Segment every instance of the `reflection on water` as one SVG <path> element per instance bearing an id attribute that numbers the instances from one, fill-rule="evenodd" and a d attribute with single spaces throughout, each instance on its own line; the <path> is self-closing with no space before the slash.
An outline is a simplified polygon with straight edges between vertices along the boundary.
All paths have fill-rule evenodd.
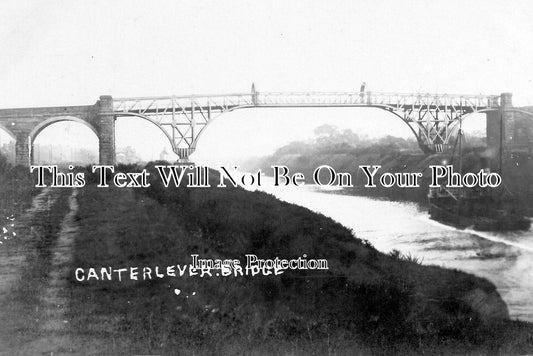
<path id="1" fill-rule="evenodd" d="M 459 230 L 429 219 L 427 212 L 422 211 L 413 203 L 394 202 L 372 199 L 364 197 L 329 194 L 310 186 L 304 187 L 273 187 L 265 180 L 261 189 L 283 200 L 303 206 L 332 218 L 354 231 L 359 238 L 369 240 L 379 251 L 388 252 L 394 249 L 423 259 L 423 263 L 458 269 L 486 278 L 496 285 L 499 292 L 508 305 L 511 317 L 533 322 L 533 231 L 506 233 L 481 232 L 469 230 Z"/>

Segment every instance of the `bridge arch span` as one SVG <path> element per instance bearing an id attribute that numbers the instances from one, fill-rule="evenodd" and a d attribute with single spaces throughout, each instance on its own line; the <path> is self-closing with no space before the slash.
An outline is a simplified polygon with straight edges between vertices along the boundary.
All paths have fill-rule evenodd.
<path id="1" fill-rule="evenodd" d="M 242 109 L 253 108 L 251 109 L 272 108 L 276 109 L 299 108 L 303 108 L 300 106 L 262 106 L 245 105 L 241 106 L 237 106 L 220 113 L 212 118 L 200 129 L 195 138 L 190 146 L 190 154 L 192 154 L 196 149 L 199 141 L 209 125 L 217 119 L 225 114 L 233 112 Z M 415 137 L 418 143 L 421 143 L 425 137 L 422 137 L 405 118 L 404 116 L 403 116 L 391 107 L 386 105 L 352 105 L 348 106 L 345 106 L 345 108 L 372 108 L 379 109 L 399 118 L 402 122 L 406 124 Z"/>
<path id="2" fill-rule="evenodd" d="M 533 112 L 527 111 L 519 108 L 509 107 L 503 110 L 497 109 L 484 109 L 476 112 L 466 113 L 458 118 L 463 121 L 468 119 L 475 114 L 486 114 L 486 140 L 487 147 L 492 146 L 499 147 L 500 145 L 501 124 L 502 114 L 505 116 L 506 113 L 516 113 L 524 115 L 528 118 L 533 121 Z M 451 129 L 449 139 L 456 136 L 460 126 L 459 122 L 456 122 Z M 509 144 L 506 137 L 504 144 L 505 147 Z M 529 134 L 530 140 L 533 140 L 533 134 Z M 504 116 L 503 120 L 505 123 L 507 119 Z M 505 137 L 510 136 L 506 132 Z"/>
<path id="3" fill-rule="evenodd" d="M 99 141 L 100 136 L 96 128 L 87 121 L 77 117 L 71 116 L 54 116 L 56 117 L 51 117 L 41 122 L 32 129 L 29 135 L 30 139 L 30 144 L 33 144 L 36 138 L 44 129 L 53 124 L 59 122 L 67 121 L 76 122 L 84 125 L 90 129 L 96 136 Z"/>
<path id="4" fill-rule="evenodd" d="M 13 149 L 16 142 L 16 135 L 4 125 L 0 124 L 0 161 L 2 161 L 2 156 L 7 159 L 9 163 L 15 163 L 15 150 L 11 151 L 11 145 Z M 7 151 L 5 147 L 5 146 L 7 146 Z"/>
<path id="5" fill-rule="evenodd" d="M 101 134 L 93 124 L 79 117 L 73 116 L 60 115 L 47 118 L 33 127 L 26 137 L 28 157 L 30 164 L 57 163 L 64 163 L 87 164 L 96 162 L 98 155 L 98 150 L 101 139 Z M 46 131 L 57 123 L 75 123 L 75 125 L 57 125 L 57 130 Z M 59 144 L 62 149 L 56 150 L 53 146 Z M 89 129 L 94 135 L 88 133 Z M 57 133 L 59 137 L 55 136 Z"/>
<path id="6" fill-rule="evenodd" d="M 171 147 L 174 147 L 172 136 L 158 123 L 154 120 L 147 116 L 141 114 L 133 113 L 119 113 L 121 114 L 115 116 L 118 118 L 131 116 L 132 117 L 137 117 L 147 121 L 153 124 L 162 131 L 167 139 L 169 140 Z"/>
<path id="7" fill-rule="evenodd" d="M 422 139 L 422 138 L 419 133 L 416 132 L 412 125 L 411 126 L 407 120 L 406 120 L 405 116 L 401 115 L 392 107 L 385 105 L 381 105 L 383 106 L 371 106 L 385 111 L 386 111 L 396 116 L 401 119 L 401 121 L 405 123 L 409 128 L 419 143 L 419 145 Z"/>
<path id="8" fill-rule="evenodd" d="M 479 114 L 491 114 L 500 115 L 501 110 L 497 109 L 486 109 L 484 110 L 480 110 L 476 112 L 465 113 L 465 114 L 460 116 L 459 119 L 463 121 L 470 118 L 472 115 Z M 504 115 L 506 113 L 514 113 L 514 112 L 518 113 L 523 114 L 529 117 L 533 120 L 533 113 L 525 110 L 523 110 L 516 108 L 508 108 L 503 111 Z M 450 132 L 450 136 L 453 136 L 459 128 L 459 124 L 458 122 L 453 126 L 452 127 Z"/>

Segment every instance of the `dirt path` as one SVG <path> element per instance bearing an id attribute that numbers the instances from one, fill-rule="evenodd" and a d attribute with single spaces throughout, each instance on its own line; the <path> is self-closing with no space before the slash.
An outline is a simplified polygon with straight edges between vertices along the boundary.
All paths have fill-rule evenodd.
<path id="1" fill-rule="evenodd" d="M 14 284 L 21 277 L 21 269 L 25 261 L 26 256 L 25 253 L 29 247 L 27 244 L 32 238 L 34 233 L 33 222 L 36 215 L 50 209 L 50 207 L 58 197 L 53 195 L 50 189 L 44 189 L 41 193 L 34 198 L 30 209 L 17 221 L 12 215 L 3 217 L 0 217 L 6 220 L 2 227 L 4 234 L 0 251 L 0 300 L 3 300 L 12 288 Z M 21 235 L 20 231 L 27 232 L 27 236 Z M 18 236 L 12 234 L 18 232 Z"/>
<path id="2" fill-rule="evenodd" d="M 21 350 L 27 353 L 32 354 L 53 355 L 70 354 L 74 352 L 73 343 L 69 336 L 69 324 L 65 316 L 68 298 L 65 294 L 69 269 L 72 258 L 72 250 L 74 239 L 78 231 L 75 219 L 78 208 L 78 204 L 76 198 L 77 194 L 77 190 L 73 190 L 69 200 L 69 211 L 61 223 L 61 228 L 57 237 L 50 250 L 51 254 L 51 266 L 48 276 L 46 288 L 40 297 L 39 304 L 43 321 L 39 328 L 40 337 L 26 345 Z"/>
<path id="3" fill-rule="evenodd" d="M 68 328 L 69 324 L 65 317 L 65 310 L 68 300 L 66 284 L 72 256 L 72 245 L 77 232 L 75 217 L 78 207 L 76 197 L 77 191 L 73 190 L 68 200 L 69 208 L 68 213 L 62 218 L 51 214 L 62 214 L 61 210 L 52 213 L 52 208 L 63 192 L 46 189 L 34 198 L 32 206 L 15 225 L 15 229 L 18 233 L 19 239 L 3 246 L 0 252 L 0 355 L 52 355 L 71 354 L 76 351 L 72 348 L 73 342 L 69 338 Z M 41 263 L 43 271 L 40 279 L 28 280 L 39 275 L 38 271 L 28 272 L 29 269 L 39 268 Z M 47 225 L 53 225 L 56 220 L 61 222 L 58 232 Z M 36 289 L 26 287 L 34 285 Z"/>

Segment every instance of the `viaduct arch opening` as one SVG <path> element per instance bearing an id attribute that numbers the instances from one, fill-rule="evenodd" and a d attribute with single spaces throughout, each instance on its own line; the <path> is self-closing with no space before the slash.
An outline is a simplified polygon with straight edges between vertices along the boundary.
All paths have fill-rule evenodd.
<path id="1" fill-rule="evenodd" d="M 30 160 L 32 164 L 67 164 L 84 165 L 98 163 L 99 138 L 97 130 L 88 122 L 82 119 L 71 116 L 62 116 L 60 117 L 52 117 L 43 121 L 33 128 L 29 135 L 29 139 L 31 147 Z"/>
<path id="2" fill-rule="evenodd" d="M 243 158 L 247 156 L 255 156 L 271 154 L 277 149 L 292 142 L 315 139 L 317 136 L 314 131 L 318 126 L 327 125 L 337 128 L 341 131 L 348 130 L 356 135 L 356 140 L 349 142 L 349 135 L 343 136 L 339 133 L 337 137 L 339 143 L 344 139 L 346 143 L 357 144 L 357 140 L 376 141 L 387 136 L 396 137 L 407 140 L 411 139 L 415 146 L 416 137 L 411 126 L 406 123 L 402 118 L 393 112 L 377 107 L 302 108 L 298 107 L 280 108 L 265 108 L 259 107 L 246 110 L 236 109 L 212 118 L 199 132 L 192 146 L 194 150 L 193 160 L 216 162 L 212 157 L 219 157 L 230 165 L 232 157 Z"/>
<path id="3" fill-rule="evenodd" d="M 4 126 L 0 124 L 0 163 L 4 161 L 10 164 L 15 164 L 15 148 L 16 136 Z"/>

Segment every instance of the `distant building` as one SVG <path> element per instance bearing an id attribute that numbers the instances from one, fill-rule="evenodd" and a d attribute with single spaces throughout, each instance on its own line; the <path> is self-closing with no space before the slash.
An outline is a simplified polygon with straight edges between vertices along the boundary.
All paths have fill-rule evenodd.
<path id="1" fill-rule="evenodd" d="M 142 162 L 140 158 L 137 154 L 135 150 L 135 149 L 130 146 L 126 146 L 128 147 L 118 147 L 116 151 L 116 159 L 117 163 L 130 164 Z"/>
<path id="2" fill-rule="evenodd" d="M 169 156 L 168 152 L 167 152 L 165 147 L 163 147 L 163 149 L 160 154 L 159 157 L 159 159 L 164 161 L 168 160 L 168 156 Z"/>

